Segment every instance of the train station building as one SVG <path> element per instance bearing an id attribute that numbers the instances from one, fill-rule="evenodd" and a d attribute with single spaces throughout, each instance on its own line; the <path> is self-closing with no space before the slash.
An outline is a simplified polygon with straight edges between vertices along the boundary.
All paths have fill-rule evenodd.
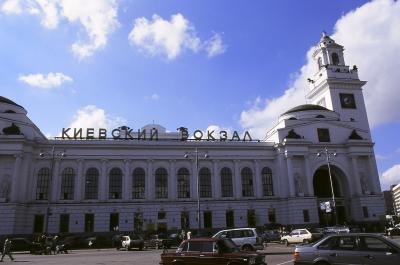
<path id="1" fill-rule="evenodd" d="M 24 107 L 9 99 L 0 96 L 0 234 L 67 233 L 122 231 L 147 231 L 191 229 L 217 229 L 229 227 L 261 226 L 271 224 L 306 226 L 356 222 L 360 223 L 377 222 L 384 213 L 384 205 L 362 89 L 366 82 L 359 79 L 357 67 L 346 65 L 342 46 L 325 34 L 316 46 L 313 55 L 315 62 L 315 73 L 310 78 L 306 104 L 289 109 L 280 115 L 278 123 L 259 140 L 253 138 L 250 132 L 202 131 L 184 128 L 172 132 L 160 125 L 150 124 L 140 128 L 131 128 L 127 124 L 115 129 L 99 128 L 60 128 L 60 137 L 49 140 L 28 117 Z"/>

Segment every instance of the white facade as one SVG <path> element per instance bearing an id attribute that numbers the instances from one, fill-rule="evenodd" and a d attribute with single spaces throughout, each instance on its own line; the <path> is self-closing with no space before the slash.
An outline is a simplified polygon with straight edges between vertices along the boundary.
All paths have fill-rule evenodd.
<path id="1" fill-rule="evenodd" d="M 73 233 L 88 232 L 104 232 L 117 229 L 121 231 L 193 228 L 198 228 L 197 213 L 197 179 L 199 179 L 201 223 L 202 228 L 215 229 L 230 226 L 259 226 L 272 223 L 300 225 L 324 224 L 332 221 L 332 216 L 322 213 L 318 204 L 332 199 L 326 157 L 315 156 L 325 148 L 338 155 L 330 158 L 329 164 L 332 172 L 337 217 L 339 222 L 369 222 L 378 221 L 379 216 L 384 214 L 383 201 L 368 122 L 361 88 L 366 82 L 358 80 L 357 68 L 350 69 L 344 63 L 343 48 L 325 34 L 316 48 L 315 56 L 317 68 L 315 76 L 310 79 L 309 104 L 298 106 L 281 115 L 278 124 L 267 133 L 265 139 L 258 141 L 179 141 L 180 133 L 169 133 L 160 125 L 148 125 L 143 128 L 150 132 L 154 128 L 158 133 L 158 139 L 147 140 L 68 139 L 48 140 L 28 118 L 25 108 L 0 96 L 0 213 L 1 219 L 0 234 L 29 234 L 46 230 L 50 233 L 67 232 Z M 199 151 L 196 165 L 195 150 Z"/>
<path id="2" fill-rule="evenodd" d="M 400 184 L 398 184 L 394 186 L 391 188 L 391 190 L 393 198 L 394 209 L 395 213 L 396 216 L 400 216 Z"/>

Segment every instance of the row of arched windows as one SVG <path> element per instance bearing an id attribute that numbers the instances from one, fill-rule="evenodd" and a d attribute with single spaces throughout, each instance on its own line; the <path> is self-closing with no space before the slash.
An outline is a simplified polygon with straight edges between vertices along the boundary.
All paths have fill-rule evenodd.
<path id="1" fill-rule="evenodd" d="M 84 188 L 84 199 L 89 200 L 94 200 L 98 199 L 99 189 L 99 178 L 100 174 L 98 169 L 93 167 L 86 170 Z M 61 183 L 60 200 L 74 200 L 75 172 L 73 168 L 69 167 L 64 169 L 61 174 Z M 109 180 L 108 199 L 122 199 L 122 181 L 123 173 L 120 168 L 112 168 L 109 173 Z M 50 184 L 50 169 L 46 167 L 40 169 L 37 175 L 36 196 L 36 200 L 48 200 Z M 132 173 L 132 199 L 145 199 L 145 182 L 146 174 L 143 168 L 138 167 Z M 155 170 L 155 197 L 158 199 L 168 198 L 168 171 L 164 168 L 160 167 Z M 183 167 L 177 170 L 177 198 L 191 198 L 190 187 L 190 173 L 188 169 Z M 209 168 L 204 167 L 199 170 L 199 192 L 201 198 L 212 198 L 212 179 L 211 172 Z M 233 178 L 232 169 L 225 167 L 220 170 L 221 192 L 221 197 L 233 197 Z M 241 169 L 241 178 L 242 186 L 241 195 L 244 197 L 254 197 L 254 192 L 253 171 L 248 167 Z M 261 177 L 263 196 L 273 196 L 273 185 L 272 172 L 270 168 L 264 167 L 261 172 Z"/>

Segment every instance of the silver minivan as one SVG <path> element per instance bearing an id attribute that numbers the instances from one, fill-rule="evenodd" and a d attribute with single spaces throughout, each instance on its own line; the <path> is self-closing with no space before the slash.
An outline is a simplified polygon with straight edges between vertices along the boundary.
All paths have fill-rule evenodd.
<path id="1" fill-rule="evenodd" d="M 222 230 L 213 235 L 213 238 L 229 238 L 239 247 L 243 250 L 250 251 L 258 250 L 262 250 L 263 249 L 262 238 L 258 233 L 256 229 L 257 228 L 235 228 L 237 229 L 232 229 Z"/>

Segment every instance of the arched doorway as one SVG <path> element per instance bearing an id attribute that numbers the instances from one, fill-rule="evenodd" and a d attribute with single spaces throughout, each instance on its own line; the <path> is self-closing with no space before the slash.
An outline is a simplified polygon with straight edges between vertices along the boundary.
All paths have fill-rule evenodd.
<path id="1" fill-rule="evenodd" d="M 319 219 L 320 225 L 324 226 L 328 226 L 335 225 L 335 223 L 341 224 L 345 223 L 347 219 L 346 206 L 346 197 L 348 197 L 349 192 L 348 187 L 347 180 L 345 175 L 341 169 L 333 165 L 330 166 L 331 170 L 332 182 L 333 190 L 335 197 L 335 201 L 336 207 L 333 208 L 331 212 L 327 212 L 320 207 L 321 203 L 328 202 L 332 202 L 332 191 L 327 164 L 318 168 L 315 172 L 313 178 L 313 182 L 314 194 L 317 198 L 318 206 Z"/>

